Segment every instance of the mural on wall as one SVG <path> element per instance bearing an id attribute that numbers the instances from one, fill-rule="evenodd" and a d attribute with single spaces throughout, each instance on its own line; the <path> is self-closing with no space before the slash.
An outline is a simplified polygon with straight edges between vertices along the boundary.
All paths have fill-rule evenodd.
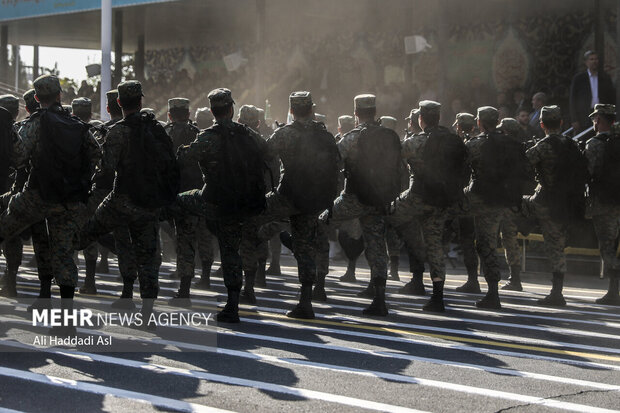
<path id="1" fill-rule="evenodd" d="M 492 70 L 495 89 L 499 92 L 507 92 L 518 89 L 523 89 L 526 85 L 528 78 L 530 66 L 530 61 L 526 50 L 523 44 L 517 37 L 513 29 L 509 28 L 508 33 L 495 52 L 493 57 Z"/>

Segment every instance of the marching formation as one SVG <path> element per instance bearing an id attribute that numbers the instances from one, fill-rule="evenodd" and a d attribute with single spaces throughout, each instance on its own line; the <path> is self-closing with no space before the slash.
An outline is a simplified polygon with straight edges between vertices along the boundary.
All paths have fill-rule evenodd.
<path id="1" fill-rule="evenodd" d="M 159 228 L 171 228 L 176 241 L 179 289 L 169 304 L 189 308 L 197 250 L 203 270 L 196 288 L 209 288 L 214 240 L 219 244 L 222 274 L 229 298 L 217 317 L 218 322 L 239 323 L 239 301 L 256 305 L 255 286 L 265 286 L 265 272 L 279 273 L 279 252 L 272 257 L 271 269 L 265 269 L 270 245 L 281 239 L 294 252 L 301 286 L 299 302 L 287 315 L 293 318 L 314 319 L 312 301 L 326 301 L 325 278 L 329 271 L 330 240 L 337 235 L 350 262 L 342 281 L 355 280 L 355 261 L 363 250 L 370 266 L 371 282 L 359 295 L 373 300 L 363 313 L 369 316 L 388 316 L 385 294 L 387 276 L 398 278 L 398 256 L 404 242 L 413 278 L 399 292 L 425 296 L 423 273 L 428 264 L 433 291 L 423 311 L 445 312 L 443 293 L 446 274 L 443 242 L 447 231 L 457 225 L 469 280 L 457 291 L 480 293 L 478 266 L 487 284 L 487 294 L 476 303 L 478 308 L 500 309 L 500 266 L 496 252 L 500 232 L 511 276 L 502 289 L 522 291 L 517 229 L 538 224 L 552 269 L 552 288 L 540 305 L 566 306 L 562 293 L 566 262 L 565 251 L 568 227 L 587 218 L 593 221 L 610 290 L 597 303 L 619 306 L 620 262 L 617 257 L 620 211 L 620 126 L 615 125 L 615 105 L 596 104 L 590 116 L 597 135 L 580 145 L 562 134 L 561 108 L 544 105 L 539 115 L 544 138 L 525 137 L 516 119 L 499 119 L 499 110 L 485 105 L 474 114 L 457 113 L 452 129 L 440 126 L 440 103 L 426 100 L 410 112 L 408 133 L 402 140 L 394 130 L 397 119 L 385 115 L 377 121 L 376 96 L 368 94 L 357 95 L 353 102 L 354 116 L 340 116 L 336 137 L 318 120 L 310 91 L 292 92 L 289 98 L 290 121 L 273 131 L 264 123 L 264 113 L 252 105 L 242 105 L 235 122 L 235 103 L 231 91 L 222 87 L 209 92 L 210 109 L 200 109 L 191 122 L 189 99 L 173 98 L 168 101 L 168 123 L 162 125 L 142 103 L 142 84 L 127 80 L 105 95 L 111 120 L 104 124 L 90 119 L 90 100 L 75 99 L 69 111 L 61 105 L 61 87 L 57 77 L 48 75 L 35 79 L 34 88 L 23 96 L 30 117 L 16 124 L 20 101 L 12 95 L 0 96 L 0 172 L 1 196 L 0 239 L 8 263 L 1 295 L 17 297 L 16 277 L 21 260 L 23 238 L 32 237 L 40 281 L 39 299 L 31 307 L 48 307 L 53 279 L 60 289 L 62 307 L 70 310 L 79 278 L 73 252 L 84 250 L 87 276 L 79 292 L 96 295 L 97 242 L 117 254 L 124 290 L 112 307 L 133 310 L 133 286 L 138 278 L 143 312 L 147 319 L 159 294 L 158 277 L 161 261 Z M 56 333 L 71 334 L 76 327 L 63 326 Z"/>

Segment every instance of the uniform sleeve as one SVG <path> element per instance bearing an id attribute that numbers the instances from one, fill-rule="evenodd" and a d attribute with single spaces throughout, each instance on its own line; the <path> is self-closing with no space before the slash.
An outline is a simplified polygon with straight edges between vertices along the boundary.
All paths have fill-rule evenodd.
<path id="1" fill-rule="evenodd" d="M 94 172 L 96 168 L 100 165 L 102 157 L 102 150 L 96 139 L 93 134 L 89 131 L 87 139 L 87 149 L 88 155 L 90 162 L 91 171 Z"/>
<path id="2" fill-rule="evenodd" d="M 602 154 L 602 146 L 598 140 L 593 138 L 588 141 L 584 152 L 588 165 L 588 170 L 589 174 L 593 177 L 598 175 L 600 171 Z"/>
<path id="3" fill-rule="evenodd" d="M 125 134 L 125 129 L 120 125 L 119 125 L 112 128 L 107 136 L 103 147 L 102 166 L 102 170 L 107 173 L 112 172 L 116 170 L 124 152 L 127 141 Z"/>
<path id="4" fill-rule="evenodd" d="M 410 159 L 414 157 L 416 152 L 415 147 L 413 140 L 413 138 L 407 138 L 402 144 L 402 151 L 401 149 L 402 158 L 406 160 Z"/>
<path id="5" fill-rule="evenodd" d="M 529 162 L 532 167 L 535 167 L 540 163 L 543 150 L 543 146 L 546 143 L 540 142 L 534 146 L 526 151 L 526 157 L 528 158 Z"/>
<path id="6" fill-rule="evenodd" d="M 216 156 L 216 155 L 213 149 L 213 135 L 210 131 L 206 130 L 201 132 L 191 144 L 186 146 L 180 146 L 177 152 L 177 158 L 179 161 L 194 162 L 208 161 Z"/>
<path id="7" fill-rule="evenodd" d="M 21 127 L 19 132 L 19 136 L 14 135 L 13 142 L 13 165 L 10 165 L 17 169 L 26 166 L 33 153 L 39 138 L 38 136 L 39 122 L 37 119 L 32 121 L 28 122 Z"/>

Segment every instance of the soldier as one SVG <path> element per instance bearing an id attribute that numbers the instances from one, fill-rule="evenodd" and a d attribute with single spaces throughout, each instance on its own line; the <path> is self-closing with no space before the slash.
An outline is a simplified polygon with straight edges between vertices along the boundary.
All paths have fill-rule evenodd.
<path id="1" fill-rule="evenodd" d="M 4 281 L 5 285 L 0 291 L 0 294 L 10 297 L 16 297 L 16 276 L 22 262 L 23 250 L 23 242 L 21 236 L 17 236 L 7 240 L 2 247 L 6 260 L 6 264 Z M 12 95 L 9 94 L 0 96 L 0 107 L 5 109 L 11 114 L 11 125 L 17 133 L 19 124 L 15 122 L 19 114 L 19 99 Z M 8 176 L 3 178 L 4 184 L 0 186 L 2 195 L 11 189 L 11 183 Z M 7 168 L 6 173 L 10 172 Z"/>
<path id="2" fill-rule="evenodd" d="M 365 254 L 370 266 L 371 274 L 370 283 L 363 296 L 372 290 L 374 297 L 372 303 L 362 312 L 366 315 L 388 316 L 388 311 L 385 301 L 385 289 L 387 276 L 386 229 L 385 218 L 389 204 L 397 197 L 400 191 L 401 156 L 400 151 L 400 139 L 394 131 L 380 126 L 375 120 L 376 110 L 376 96 L 369 94 L 364 94 L 354 97 L 354 110 L 357 126 L 340 140 L 338 147 L 344 166 L 346 179 L 344 192 L 335 200 L 331 215 L 328 211 L 321 215 L 321 221 L 337 226 L 346 221 L 356 218 L 360 221 L 366 246 Z M 373 165 L 372 170 L 381 172 L 377 174 L 369 174 L 369 165 Z"/>
<path id="3" fill-rule="evenodd" d="M 15 142 L 14 151 L 16 158 L 15 164 L 19 167 L 29 163 L 31 167 L 27 185 L 24 190 L 11 198 L 8 209 L 0 218 L 0 238 L 11 238 L 33 224 L 46 220 L 49 233 L 51 262 L 61 295 L 63 308 L 71 309 L 78 273 L 73 257 L 73 239 L 78 230 L 78 217 L 83 211 L 90 187 L 90 179 L 100 158 L 100 147 L 82 123 L 71 122 L 69 115 L 60 105 L 61 89 L 57 76 L 45 75 L 36 79 L 34 83 L 36 98 L 41 104 L 42 109 L 31 116 L 28 121 L 20 130 L 20 140 Z M 42 281 L 41 290 L 45 290 L 46 296 L 50 297 L 51 279 Z M 49 133 L 42 139 L 42 126 L 46 126 L 45 130 L 62 130 L 62 135 Z M 63 334 L 76 332 L 74 327 L 64 326 L 58 332 Z M 63 155 L 67 152 L 73 154 L 70 160 Z M 55 159 L 55 163 L 48 163 L 49 159 Z"/>
<path id="4" fill-rule="evenodd" d="M 93 243 L 83 250 L 83 252 L 85 263 L 85 278 L 84 283 L 79 289 L 79 293 L 94 295 L 97 293 L 95 279 L 98 251 L 96 243 Z M 71 113 L 85 123 L 91 123 L 92 113 L 92 104 L 91 99 L 83 97 L 74 99 L 71 103 Z M 100 139 L 98 139 L 99 132 L 97 128 L 93 127 L 91 131 L 96 140 L 100 143 Z M 102 198 L 99 198 L 96 203 L 98 204 Z M 93 213 L 95 211 L 91 208 Z"/>
<path id="5" fill-rule="evenodd" d="M 464 262 L 468 276 L 468 281 L 477 282 L 479 262 L 475 246 L 475 229 L 473 216 L 458 215 L 459 240 L 460 246 L 463 253 Z M 474 132 L 476 124 L 475 116 L 469 113 L 457 113 L 455 123 L 452 125 L 459 137 L 461 137 L 465 143 L 474 138 Z M 455 288 L 459 292 L 464 292 L 463 286 Z M 479 287 L 477 292 L 480 292 Z"/>
<path id="6" fill-rule="evenodd" d="M 617 240 L 620 229 L 619 225 L 620 213 L 620 201 L 618 185 L 618 161 L 620 154 L 620 131 L 617 124 L 611 126 L 615 120 L 616 106 L 609 104 L 596 104 L 593 113 L 589 115 L 594 125 L 596 136 L 588 140 L 585 151 L 585 155 L 588 161 L 588 170 L 590 175 L 589 190 L 588 214 L 592 219 L 599 243 L 599 248 L 603 263 L 603 272 L 609 279 L 609 286 L 608 291 L 603 297 L 596 300 L 597 304 L 613 305 L 620 306 L 620 299 L 618 286 L 620 277 L 620 261 L 617 256 Z"/>
<path id="7" fill-rule="evenodd" d="M 244 301 L 250 304 L 256 304 L 256 300 L 254 290 L 254 285 L 265 286 L 266 263 L 269 253 L 269 246 L 267 241 L 261 241 L 259 245 L 253 243 L 259 230 L 255 222 L 251 221 L 244 227 L 240 249 L 245 279 L 244 288 L 241 296 Z M 260 127 L 260 113 L 256 107 L 252 105 L 244 105 L 239 109 L 238 122 L 258 132 Z M 278 163 L 270 162 L 267 173 L 265 175 L 265 184 L 267 191 L 271 191 L 274 187 L 273 176 L 272 171 L 279 171 L 279 159 L 273 158 Z M 279 236 L 279 225 L 275 230 Z M 252 230 L 252 234 L 247 233 Z"/>
<path id="8" fill-rule="evenodd" d="M 336 142 L 339 142 L 341 138 L 355 127 L 355 120 L 352 116 L 348 115 L 343 115 L 338 118 L 338 134 L 335 135 Z"/>
<path id="9" fill-rule="evenodd" d="M 202 263 L 201 286 L 210 288 L 210 275 L 213 259 L 212 237 L 207 228 L 206 219 L 202 217 L 189 215 L 173 219 L 176 232 L 177 274 L 180 279 L 180 286 L 178 290 L 170 304 L 183 305 L 188 305 L 191 281 L 194 276 L 195 252 L 197 246 Z M 165 128 L 172 140 L 175 151 L 180 147 L 192 143 L 200 131 L 189 118 L 190 101 L 185 98 L 173 98 L 168 100 L 168 117 L 170 121 Z M 181 174 L 180 192 L 183 192 L 201 188 L 203 184 L 202 173 L 197 161 L 180 162 Z"/>
<path id="10" fill-rule="evenodd" d="M 86 123 L 90 123 L 92 116 L 92 103 L 90 99 L 83 97 L 74 99 L 71 103 L 71 106 L 73 115 L 78 117 L 81 120 Z"/>
<path id="11" fill-rule="evenodd" d="M 395 229 L 390 225 L 387 226 L 386 239 L 387 248 L 389 259 L 389 272 L 390 278 L 397 281 L 400 280 L 398 272 L 400 257 L 400 252 L 403 246 L 403 242 L 399 237 Z M 396 132 L 397 123 L 397 119 L 391 116 L 382 116 L 380 119 L 380 125 L 388 128 Z M 402 184 L 401 190 L 403 191 L 407 189 L 408 185 L 408 175 L 406 165 L 403 165 L 402 171 L 403 177 L 401 180 Z"/>
<path id="12" fill-rule="evenodd" d="M 407 123 L 407 136 L 405 137 L 409 137 L 415 134 L 422 132 L 420 128 L 418 120 L 419 118 L 419 109 L 415 108 L 410 111 L 410 113 L 409 117 L 405 118 L 408 122 Z"/>
<path id="13" fill-rule="evenodd" d="M 35 98 L 35 93 L 36 93 L 34 89 L 30 89 L 22 95 L 25 102 L 26 111 L 27 111 L 29 115 L 33 113 L 40 108 L 40 106 L 38 102 Z"/>
<path id="14" fill-rule="evenodd" d="M 195 113 L 195 122 L 197 127 L 201 130 L 212 126 L 213 122 L 213 116 L 210 111 L 208 107 L 203 107 L 197 109 Z"/>
<path id="15" fill-rule="evenodd" d="M 566 262 L 564 251 L 568 224 L 573 220 L 583 216 L 583 194 L 585 190 L 585 167 L 584 160 L 579 150 L 572 140 L 561 135 L 562 120 L 560 108 L 556 106 L 546 106 L 541 109 L 540 124 L 545 133 L 545 137 L 525 153 L 535 172 L 538 184 L 534 196 L 525 196 L 524 201 L 525 212 L 536 217 L 541 228 L 544 239 L 544 245 L 551 265 L 553 277 L 552 289 L 549 295 L 538 301 L 543 305 L 562 306 L 566 305 L 562 292 Z"/>
<path id="16" fill-rule="evenodd" d="M 238 310 L 240 291 L 242 283 L 242 264 L 239 250 L 243 228 L 250 219 L 261 211 L 265 205 L 264 168 L 267 149 L 265 141 L 255 132 L 243 125 L 233 122 L 234 102 L 229 89 L 219 88 L 210 92 L 208 96 L 215 121 L 214 125 L 202 131 L 189 146 L 181 146 L 176 155 L 181 162 L 199 161 L 205 182 L 202 190 L 195 190 L 182 193 L 178 198 L 178 206 L 190 213 L 206 216 L 208 224 L 218 239 L 222 261 L 223 274 L 228 296 L 226 306 L 217 314 L 216 321 L 234 323 L 239 322 Z"/>
<path id="17" fill-rule="evenodd" d="M 396 131 L 397 123 L 397 119 L 391 116 L 381 116 L 379 120 L 381 126 L 391 129 L 395 131 Z"/>
<path id="18" fill-rule="evenodd" d="M 521 249 L 517 238 L 518 230 L 516 212 L 510 209 L 506 209 L 503 217 L 500 222 L 500 231 L 502 243 L 505 251 L 505 258 L 509 268 L 509 278 L 507 283 L 501 287 L 502 290 L 522 291 L 521 276 L 520 278 L 521 268 Z M 510 118 L 503 118 L 500 123 L 499 128 L 509 137 L 520 143 L 525 142 L 522 133 L 523 130 L 516 119 Z"/>
<path id="19" fill-rule="evenodd" d="M 132 298 L 133 290 L 133 284 L 138 275 L 137 271 L 136 262 L 131 243 L 131 239 L 129 229 L 124 226 L 114 228 L 113 233 L 117 256 L 119 271 L 125 287 L 125 298 Z M 106 92 L 106 110 L 110 116 L 110 120 L 104 123 L 106 133 L 97 135 L 100 145 L 104 144 L 107 133 L 114 125 L 123 119 L 123 113 L 121 108 L 118 104 L 118 90 L 114 89 Z M 109 171 L 106 173 L 97 174 L 96 191 L 100 193 L 96 195 L 97 199 L 95 209 L 107 194 L 112 191 L 114 183 L 114 171 Z M 107 259 L 107 249 L 100 247 L 101 259 L 97 268 L 98 272 L 108 273 L 109 269 Z M 113 307 L 121 307 L 129 301 L 124 300 L 118 300 L 113 303 Z"/>
<path id="20" fill-rule="evenodd" d="M 159 289 L 156 267 L 157 235 L 160 208 L 173 202 L 178 191 L 179 173 L 172 147 L 172 141 L 161 126 L 152 115 L 139 113 L 142 106 L 142 84 L 137 81 L 127 81 L 119 84 L 117 101 L 123 112 L 123 120 L 118 122 L 112 127 L 107 135 L 103 147 L 102 174 L 115 174 L 113 189 L 101 203 L 81 234 L 80 241 L 82 245 L 119 227 L 127 227 L 130 233 L 140 284 L 140 293 L 143 303 L 141 310 L 144 321 L 149 320 Z M 124 278 L 123 291 L 118 306 L 133 307 L 132 297 L 133 279 Z M 151 324 L 145 323 L 144 327 L 151 328 Z"/>
<path id="21" fill-rule="evenodd" d="M 469 200 L 469 214 L 474 217 L 476 236 L 476 248 L 484 270 L 484 275 L 488 288 L 486 295 L 475 303 L 478 308 L 500 309 L 501 304 L 498 292 L 498 284 L 501 278 L 499 263 L 495 254 L 499 224 L 508 207 L 519 207 L 522 194 L 520 179 L 523 171 L 527 166 L 524 156 L 524 147 L 520 144 L 497 129 L 499 118 L 499 112 L 495 107 L 486 106 L 478 108 L 477 121 L 480 134 L 466 143 L 468 150 L 468 162 L 471 166 L 472 180 L 466 192 Z M 469 279 L 462 287 L 463 292 L 480 292 L 478 280 Z M 510 169 L 505 167 L 511 165 Z"/>
<path id="22" fill-rule="evenodd" d="M 415 257 L 420 264 L 428 260 L 433 288 L 432 296 L 423 307 L 424 311 L 445 311 L 443 299 L 443 288 L 445 280 L 445 267 L 442 240 L 445 222 L 449 212 L 463 199 L 463 189 L 467 177 L 465 165 L 466 150 L 463 141 L 446 128 L 439 126 L 441 103 L 426 100 L 420 102 L 417 110 L 419 127 L 424 131 L 404 140 L 402 156 L 407 162 L 412 173 L 409 189 L 402 193 L 396 202 L 394 212 L 389 218 L 389 222 L 395 227 L 407 246 L 410 257 Z M 422 264 L 421 268 L 414 269 L 412 287 L 420 293 L 424 293 Z"/>
<path id="23" fill-rule="evenodd" d="M 328 268 L 317 266 L 316 258 L 317 250 L 317 220 L 319 213 L 330 205 L 337 192 L 337 165 L 338 153 L 333 136 L 325 128 L 324 124 L 313 120 L 313 104 L 310 92 L 301 91 L 292 93 L 289 97 L 290 111 L 293 121 L 277 129 L 267 141 L 270 156 L 281 160 L 283 171 L 278 189 L 270 193 L 267 198 L 267 208 L 259 218 L 261 223 L 281 220 L 288 217 L 291 223 L 293 250 L 298 266 L 298 275 L 301 286 L 301 295 L 298 305 L 287 313 L 287 317 L 308 319 L 315 318 L 311 301 L 313 297 L 312 287 L 316 280 L 315 296 L 325 301 L 324 283 Z"/>

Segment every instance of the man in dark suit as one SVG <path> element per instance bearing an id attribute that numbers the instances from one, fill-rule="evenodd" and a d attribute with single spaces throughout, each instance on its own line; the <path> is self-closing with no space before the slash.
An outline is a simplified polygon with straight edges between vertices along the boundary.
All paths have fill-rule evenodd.
<path id="1" fill-rule="evenodd" d="M 543 138 L 545 135 L 540 125 L 540 119 L 541 111 L 542 107 L 546 105 L 547 97 L 544 92 L 538 92 L 533 95 L 532 100 L 532 105 L 533 109 L 530 114 L 529 121 L 529 125 L 534 132 L 535 138 Z"/>
<path id="2" fill-rule="evenodd" d="M 588 116 L 595 104 L 600 103 L 615 104 L 615 91 L 614 86 L 610 77 L 604 70 L 599 70 L 599 61 L 596 52 L 592 51 L 587 51 L 584 55 L 584 59 L 587 70 L 576 75 L 572 80 L 570 92 L 570 106 L 571 122 L 575 132 L 579 132 L 585 129 L 591 125 Z"/>

